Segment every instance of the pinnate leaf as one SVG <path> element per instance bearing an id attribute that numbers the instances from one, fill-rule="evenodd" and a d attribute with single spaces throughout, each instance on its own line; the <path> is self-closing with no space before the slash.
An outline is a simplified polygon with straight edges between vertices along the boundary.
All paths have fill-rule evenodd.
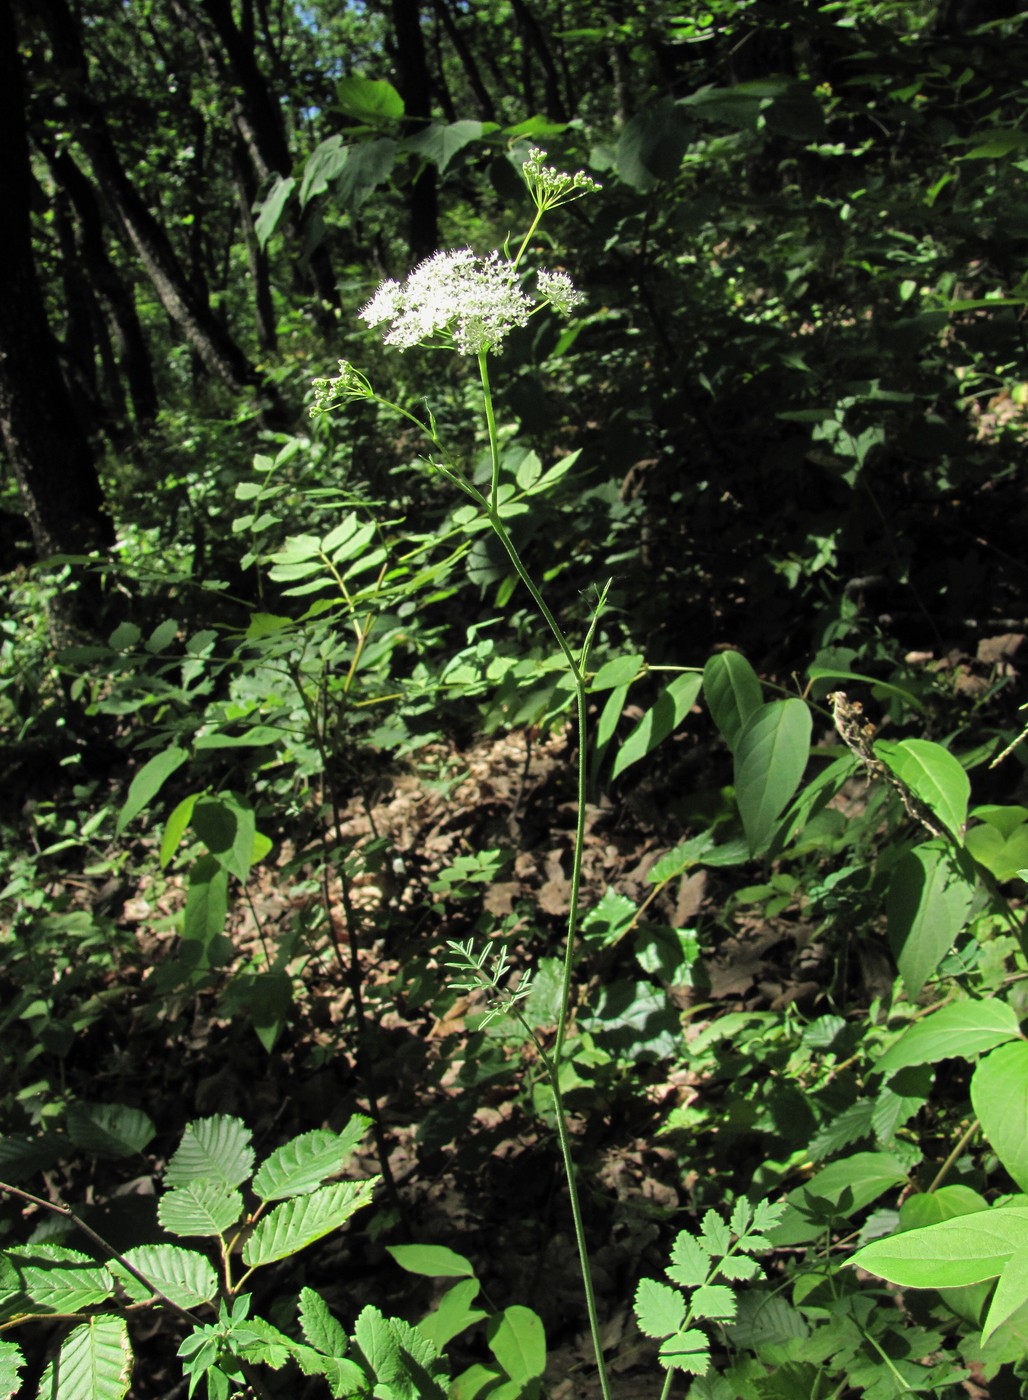
<path id="1" fill-rule="evenodd" d="M 190 1183 L 168 1193 L 162 1198 L 158 1208 L 158 1219 L 163 1228 L 177 1235 L 210 1237 L 219 1236 L 239 1221 L 244 1213 L 243 1199 L 240 1193 L 219 1181 L 202 1180 Z"/>
<path id="2" fill-rule="evenodd" d="M 735 1319 L 736 1311 L 736 1298 L 731 1288 L 716 1283 L 698 1288 L 690 1299 L 690 1306 L 694 1317 L 698 1319 L 723 1320 Z"/>
<path id="3" fill-rule="evenodd" d="M 230 1115 L 218 1115 L 191 1122 L 185 1129 L 181 1143 L 169 1162 L 164 1178 L 164 1187 L 179 1187 L 191 1182 L 210 1181 L 236 1186 L 247 1180 L 253 1171 L 254 1157 L 249 1130 L 241 1120 Z"/>
<path id="4" fill-rule="evenodd" d="M 738 1237 L 744 1236 L 753 1221 L 753 1207 L 746 1197 L 741 1196 L 735 1203 L 731 1212 L 730 1223 L 731 1232 Z"/>
<path id="5" fill-rule="evenodd" d="M 729 1228 L 722 1220 L 714 1210 L 708 1210 L 705 1214 L 701 1225 L 700 1240 L 702 1245 L 713 1256 L 721 1256 L 727 1253 L 731 1244 L 731 1236 Z"/>
<path id="6" fill-rule="evenodd" d="M 105 1314 L 97 1314 L 72 1330 L 62 1344 L 57 1362 L 48 1364 L 40 1382 L 38 1394 L 48 1400 L 121 1400 L 128 1393 L 132 1362 L 132 1353 L 125 1322 L 120 1318 Z"/>
<path id="7" fill-rule="evenodd" d="M 761 1268 L 754 1259 L 741 1255 L 731 1255 L 720 1262 L 718 1267 L 721 1275 L 731 1281 L 747 1281 L 757 1277 L 762 1273 Z"/>
<path id="8" fill-rule="evenodd" d="M 340 1135 L 327 1130 L 315 1130 L 294 1138 L 271 1154 L 261 1165 L 253 1179 L 253 1189 L 260 1199 L 265 1201 L 280 1200 L 313 1192 L 329 1177 L 341 1170 L 364 1133 L 368 1120 L 359 1116 L 360 1133 L 351 1132 L 349 1128 Z"/>
<path id="9" fill-rule="evenodd" d="M 705 1283 L 711 1270 L 711 1259 L 709 1253 L 703 1245 L 687 1231 L 681 1231 L 677 1237 L 672 1248 L 671 1255 L 672 1264 L 666 1271 L 668 1277 L 683 1287 L 695 1287 Z"/>
<path id="10" fill-rule="evenodd" d="M 667 1369 L 680 1369 L 702 1376 L 708 1368 L 710 1359 L 708 1339 L 700 1329 L 688 1329 L 677 1333 L 662 1344 L 659 1353 L 661 1364 Z"/>
<path id="11" fill-rule="evenodd" d="M 243 1251 L 243 1259 L 248 1267 L 258 1267 L 292 1255 L 342 1225 L 359 1209 L 370 1204 L 378 1176 L 365 1181 L 337 1183 L 320 1189 L 311 1194 L 293 1198 L 277 1206 L 257 1224 Z"/>
<path id="12" fill-rule="evenodd" d="M 640 1281 L 636 1292 L 634 1306 L 636 1317 L 640 1330 L 649 1337 L 663 1338 L 678 1332 L 686 1317 L 686 1303 L 680 1292 L 652 1279 L 645 1278 Z"/>

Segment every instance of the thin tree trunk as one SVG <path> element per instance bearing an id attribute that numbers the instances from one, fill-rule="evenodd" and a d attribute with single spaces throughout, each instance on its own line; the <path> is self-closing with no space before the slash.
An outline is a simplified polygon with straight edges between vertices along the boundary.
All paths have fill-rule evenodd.
<path id="1" fill-rule="evenodd" d="M 419 0 L 391 0 L 400 93 L 405 103 L 407 131 L 414 133 L 425 127 L 431 118 L 431 83 L 421 25 Z M 438 246 L 438 204 L 436 171 L 434 166 L 426 164 L 413 180 L 408 191 L 409 243 L 412 261 L 416 262 L 429 256 Z"/>
<path id="2" fill-rule="evenodd" d="M 233 153 L 233 181 L 238 203 L 242 233 L 246 250 L 255 308 L 258 342 L 262 350 L 273 353 L 277 345 L 277 330 L 272 299 L 266 250 L 260 246 L 255 229 L 252 208 L 256 192 L 245 160 L 238 148 Z"/>
<path id="3" fill-rule="evenodd" d="M 33 258 L 30 219 L 31 176 L 24 113 L 24 91 L 11 0 L 0 0 L 0 185 L 8 203 L 0 227 L 0 407 L 0 434 L 17 481 L 39 559 L 63 552 L 74 553 L 108 547 L 114 540 L 113 524 L 107 515 L 89 441 L 79 424 L 59 366 L 56 344 L 49 328 Z"/>
<path id="4" fill-rule="evenodd" d="M 478 104 L 480 117 L 484 121 L 496 121 L 496 109 L 491 96 L 484 82 L 474 57 L 458 27 L 447 0 L 433 0 L 433 8 L 460 61 L 469 84 Z"/>

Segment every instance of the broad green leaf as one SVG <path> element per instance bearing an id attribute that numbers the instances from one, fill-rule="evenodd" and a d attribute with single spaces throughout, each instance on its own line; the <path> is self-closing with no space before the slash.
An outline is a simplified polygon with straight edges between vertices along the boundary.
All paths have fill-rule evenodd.
<path id="1" fill-rule="evenodd" d="M 120 1400 L 128 1393 L 133 1359 L 126 1324 L 121 1318 L 99 1313 L 73 1329 L 63 1342 L 57 1361 L 47 1365 L 40 1382 L 38 1396 L 50 1400 Z"/>
<path id="2" fill-rule="evenodd" d="M 334 183 L 333 196 L 338 204 L 352 213 L 357 213 L 370 196 L 389 179 L 393 172 L 400 146 L 396 141 L 390 138 L 381 138 L 376 140 L 364 141 L 350 149 L 349 159 Z"/>
<path id="3" fill-rule="evenodd" d="M 690 1306 L 693 1318 L 700 1320 L 731 1320 L 735 1318 L 737 1305 L 735 1294 L 731 1288 L 721 1284 L 712 1284 L 698 1288 L 691 1297 Z"/>
<path id="4" fill-rule="evenodd" d="M 975 885 L 960 869 L 948 842 L 928 841 L 906 852 L 892 870 L 886 901 L 888 937 L 908 996 L 915 999 L 964 929 L 975 896 Z"/>
<path id="5" fill-rule="evenodd" d="M 116 834 L 120 835 L 131 821 L 148 806 L 170 776 L 189 759 L 188 751 L 173 745 L 151 759 L 136 773 L 116 822 Z"/>
<path id="6" fill-rule="evenodd" d="M 654 705 L 643 716 L 621 746 L 613 765 L 611 777 L 615 779 L 629 767 L 649 754 L 678 727 L 693 706 L 702 684 L 702 676 L 692 673 L 676 676 L 664 690 Z"/>
<path id="7" fill-rule="evenodd" d="M 984 1323 L 982 1334 L 983 1346 L 1000 1326 L 1028 1301 L 1028 1254 L 1014 1254 L 1008 1261 L 999 1277 L 995 1292 Z"/>
<path id="8" fill-rule="evenodd" d="M 1028 1207 L 991 1207 L 988 1211 L 946 1220 L 926 1228 L 908 1231 L 874 1242 L 860 1250 L 850 1259 L 849 1263 L 904 1287 L 960 1287 L 1000 1276 L 1011 1258 L 1024 1255 L 1028 1249 Z"/>
<path id="9" fill-rule="evenodd" d="M 336 85 L 336 101 L 341 112 L 360 121 L 375 124 L 384 121 L 395 121 L 403 117 L 405 112 L 404 102 L 399 92 L 387 81 L 354 76 L 341 78 Z"/>
<path id="10" fill-rule="evenodd" d="M 1022 867 L 1028 863 L 1028 809 L 1018 805 L 977 807 L 970 814 L 980 822 L 966 833 L 965 844 L 971 855 L 1001 883 L 1015 878 Z"/>
<path id="11" fill-rule="evenodd" d="M 175 853 L 188 826 L 196 803 L 203 794 L 195 793 L 187 796 L 176 806 L 166 822 L 160 846 L 159 860 L 161 868 L 165 868 Z"/>
<path id="12" fill-rule="evenodd" d="M 11 1400 L 20 1389 L 21 1385 L 20 1374 L 26 1363 L 22 1352 L 14 1342 L 0 1341 L 0 1400 Z"/>
<path id="13" fill-rule="evenodd" d="M 679 1369 L 702 1376 L 709 1368 L 709 1340 L 700 1329 L 691 1328 L 677 1333 L 662 1343 L 658 1354 L 661 1364 L 667 1369 Z"/>
<path id="14" fill-rule="evenodd" d="M 488 1314 L 482 1310 L 471 1306 L 480 1289 L 478 1279 L 467 1278 L 455 1283 L 443 1296 L 434 1310 L 418 1322 L 418 1330 L 429 1339 L 440 1354 L 454 1337 L 486 1318 Z"/>
<path id="15" fill-rule="evenodd" d="M 970 1059 L 1020 1035 L 1018 1020 L 1009 1004 L 1000 1000 L 968 1001 L 947 1005 L 909 1027 L 877 1064 L 876 1071 L 889 1074 L 906 1066 L 937 1062 L 949 1058 Z"/>
<path id="16" fill-rule="evenodd" d="M 295 178 L 278 175 L 267 194 L 261 202 L 260 211 L 254 223 L 254 230 L 261 248 L 266 247 L 267 243 L 278 227 L 286 211 L 291 194 L 296 185 Z"/>
<path id="17" fill-rule="evenodd" d="M 635 1294 L 634 1309 L 639 1328 L 647 1336 L 654 1338 L 663 1338 L 678 1332 L 684 1322 L 686 1314 L 686 1302 L 681 1292 L 655 1280 L 645 1278 L 640 1281 Z"/>
<path id="18" fill-rule="evenodd" d="M 431 1277 L 473 1278 L 475 1273 L 474 1266 L 462 1255 L 444 1246 L 424 1244 L 387 1246 L 387 1251 L 402 1268 L 411 1273 Z"/>
<path id="19" fill-rule="evenodd" d="M 542 1375 L 546 1365 L 546 1347 L 543 1323 L 535 1311 L 520 1305 L 511 1305 L 491 1320 L 488 1330 L 488 1347 L 512 1381 L 524 1384 Z"/>
<path id="20" fill-rule="evenodd" d="M 741 653 L 729 650 L 710 657 L 703 670 L 703 692 L 712 716 L 730 750 L 734 751 L 741 731 L 751 716 L 762 705 L 762 688 L 758 677 L 749 663 Z"/>
<path id="21" fill-rule="evenodd" d="M 9 1256 L 18 1271 L 22 1287 L 40 1312 L 70 1314 L 108 1301 L 114 1293 L 113 1277 L 105 1267 L 80 1252 L 59 1246 L 41 1244 L 34 1247 L 11 1251 Z"/>
<path id="22" fill-rule="evenodd" d="M 248 878 L 254 854 L 256 831 L 254 810 L 247 799 L 231 792 L 224 792 L 215 797 L 204 797 L 197 802 L 192 812 L 191 827 L 220 865 L 244 883 Z"/>
<path id="23" fill-rule="evenodd" d="M 70 1106 L 67 1117 L 68 1134 L 75 1145 L 97 1155 L 119 1158 L 142 1152 L 156 1134 L 156 1127 L 147 1114 L 138 1109 L 118 1104 L 93 1104 L 77 1102 Z"/>
<path id="24" fill-rule="evenodd" d="M 241 1220 L 244 1214 L 243 1200 L 240 1192 L 217 1180 L 192 1181 L 165 1194 L 158 1205 L 158 1219 L 163 1229 L 180 1236 L 216 1237 L 222 1235 Z"/>
<path id="25" fill-rule="evenodd" d="M 188 1123 L 181 1141 L 168 1164 L 164 1177 L 164 1187 L 177 1187 L 192 1182 L 208 1180 L 234 1187 L 247 1180 L 253 1171 L 254 1159 L 250 1132 L 241 1119 L 230 1115 L 216 1115 Z"/>
<path id="26" fill-rule="evenodd" d="M 970 1088 L 971 1102 L 985 1135 L 1004 1167 L 1023 1192 L 1028 1190 L 1028 1042 L 1020 1039 L 994 1049 L 979 1062 L 972 1077 Z"/>
<path id="27" fill-rule="evenodd" d="M 907 739 L 897 742 L 877 741 L 874 746 L 876 755 L 933 814 L 937 819 L 958 841 L 962 840 L 970 793 L 970 782 L 965 770 L 951 752 L 932 741 L 917 739 Z"/>
<path id="28" fill-rule="evenodd" d="M 602 665 L 593 678 L 590 684 L 590 692 L 595 693 L 627 686 L 639 675 L 645 660 L 641 654 L 630 654 L 613 658 Z"/>
<path id="29" fill-rule="evenodd" d="M 342 1225 L 358 1210 L 370 1203 L 379 1178 L 377 1176 L 365 1181 L 337 1183 L 320 1189 L 311 1194 L 290 1199 L 277 1206 L 258 1223 L 244 1248 L 243 1259 L 248 1267 L 258 1267 L 292 1255 Z"/>
<path id="30" fill-rule="evenodd" d="M 307 158 L 303 170 L 303 176 L 299 192 L 300 207 L 305 207 L 311 198 L 325 192 L 332 181 L 339 175 L 349 156 L 349 147 L 345 144 L 342 136 L 337 134 L 320 143 Z"/>
<path id="31" fill-rule="evenodd" d="M 798 697 L 763 705 L 749 716 L 737 738 L 734 758 L 736 798 L 750 850 L 753 854 L 764 845 L 770 836 L 775 819 L 782 812 L 801 781 L 809 757 L 812 722 L 809 707 Z"/>
<path id="32" fill-rule="evenodd" d="M 370 1124 L 370 1120 L 358 1114 L 341 1135 L 327 1130 L 315 1130 L 299 1136 L 273 1152 L 262 1164 L 253 1178 L 252 1187 L 260 1199 L 266 1201 L 280 1200 L 313 1192 L 328 1178 L 343 1168 Z"/>
<path id="33" fill-rule="evenodd" d="M 692 123 L 672 98 L 664 96 L 651 103 L 635 114 L 622 128 L 616 150 L 616 168 L 620 179 L 632 188 L 644 192 L 652 190 L 659 181 L 673 179 L 679 168 L 693 129 Z"/>
<path id="34" fill-rule="evenodd" d="M 790 1192 L 786 1199 L 787 1208 L 779 1224 L 769 1232 L 775 1246 L 800 1244 L 816 1238 L 824 1229 L 820 1212 L 826 1209 L 840 1218 L 849 1219 L 887 1191 L 906 1182 L 909 1168 L 891 1153 L 858 1153 L 830 1164 L 814 1175 L 807 1184 Z M 814 1208 L 817 1201 L 825 1204 L 819 1209 Z"/>
<path id="35" fill-rule="evenodd" d="M 899 1208 L 899 1231 L 925 1227 L 946 1220 L 988 1209 L 988 1204 L 982 1196 L 971 1188 L 959 1185 L 945 1186 L 934 1192 L 920 1192 L 907 1198 Z"/>
<path id="36" fill-rule="evenodd" d="M 441 175 L 456 155 L 467 146 L 481 137 L 483 133 L 483 122 L 465 119 L 449 123 L 434 121 L 425 129 L 405 139 L 407 147 L 423 158 L 436 164 Z"/>
<path id="37" fill-rule="evenodd" d="M 344 1329 L 332 1313 L 324 1299 L 313 1289 L 305 1287 L 300 1290 L 299 1305 L 299 1318 L 304 1337 L 312 1346 L 329 1356 L 339 1359 L 345 1357 L 348 1347 L 348 1339 Z"/>
<path id="38" fill-rule="evenodd" d="M 191 1309 L 212 1301 L 218 1296 L 219 1281 L 213 1266 L 204 1255 L 173 1245 L 143 1245 L 126 1251 L 124 1258 L 149 1280 L 167 1297 L 184 1308 Z M 109 1267 L 112 1273 L 117 1275 L 126 1294 L 135 1301 L 149 1301 L 153 1295 L 115 1260 Z"/>
<path id="39" fill-rule="evenodd" d="M 206 949 L 224 930 L 228 909 L 228 872 L 215 856 L 203 856 L 194 863 L 189 872 L 189 886 L 182 918 L 182 934 L 185 939 L 199 943 Z"/>

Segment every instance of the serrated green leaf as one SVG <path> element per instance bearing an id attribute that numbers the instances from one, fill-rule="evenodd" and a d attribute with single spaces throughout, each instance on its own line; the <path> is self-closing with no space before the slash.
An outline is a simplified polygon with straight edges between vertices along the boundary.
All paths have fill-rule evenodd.
<path id="1" fill-rule="evenodd" d="M 21 1250 L 11 1250 L 9 1256 L 18 1271 L 23 1288 L 39 1312 L 71 1314 L 108 1301 L 114 1292 L 114 1279 L 106 1268 L 87 1256 L 60 1246 L 43 1244 Z"/>
<path id="2" fill-rule="evenodd" d="M 293 1198 L 277 1206 L 257 1224 L 243 1251 L 244 1262 L 249 1268 L 258 1267 L 292 1255 L 342 1225 L 358 1210 L 370 1203 L 375 1188 L 380 1178 L 376 1176 L 366 1181 L 337 1183 L 320 1189 L 311 1194 Z"/>
<path id="3" fill-rule="evenodd" d="M 132 1353 L 125 1322 L 120 1318 L 105 1314 L 98 1314 L 72 1330 L 63 1342 L 56 1363 L 52 1362 L 46 1367 L 39 1385 L 38 1395 L 49 1400 L 122 1400 L 128 1392 L 131 1377 Z"/>
<path id="4" fill-rule="evenodd" d="M 521 1305 L 511 1305 L 490 1321 L 488 1332 L 488 1347 L 513 1382 L 524 1385 L 542 1375 L 546 1365 L 546 1353 L 545 1334 L 542 1321 L 534 1311 Z"/>
<path id="5" fill-rule="evenodd" d="M 739 1197 L 733 1207 L 730 1218 L 730 1229 L 733 1235 L 740 1237 L 745 1235 L 753 1220 L 753 1207 L 750 1201 L 744 1197 Z"/>
<path id="6" fill-rule="evenodd" d="M 881 1059 L 875 1067 L 878 1072 L 888 1074 L 908 1066 L 935 1062 L 948 1058 L 971 1058 L 1019 1036 L 1018 1018 L 1008 1003 L 998 999 L 968 1001 L 944 1006 L 905 1030 L 901 1037 Z"/>
<path id="7" fill-rule="evenodd" d="M 119 1158 L 142 1152 L 156 1134 L 156 1127 L 147 1114 L 138 1109 L 118 1104 L 96 1104 L 77 1102 L 68 1107 L 67 1124 L 69 1136 L 75 1145 L 98 1155 Z"/>
<path id="8" fill-rule="evenodd" d="M 688 1231 L 682 1231 L 677 1236 L 671 1251 L 671 1265 L 665 1272 L 673 1281 L 686 1288 L 696 1287 L 705 1283 L 712 1267 L 710 1255 L 706 1248 Z"/>
<path id="9" fill-rule="evenodd" d="M 163 1229 L 180 1236 L 216 1237 L 222 1234 L 242 1219 L 244 1212 L 243 1200 L 239 1191 L 219 1181 L 201 1180 L 192 1181 L 165 1194 L 158 1205 L 158 1219 Z"/>
<path id="10" fill-rule="evenodd" d="M 718 1267 L 720 1275 L 730 1281 L 748 1281 L 760 1276 L 762 1272 L 760 1265 L 754 1259 L 744 1255 L 732 1255 L 721 1260 Z"/>
<path id="11" fill-rule="evenodd" d="M 652 1279 L 645 1278 L 640 1281 L 635 1294 L 634 1309 L 639 1328 L 645 1335 L 655 1338 L 667 1337 L 678 1332 L 686 1317 L 686 1303 L 680 1292 Z"/>
<path id="12" fill-rule="evenodd" d="M 762 1232 L 770 1231 L 781 1220 L 786 1208 L 785 1203 L 781 1201 L 773 1203 L 763 1200 L 756 1205 L 751 1228 L 755 1231 Z"/>
<path id="13" fill-rule="evenodd" d="M 667 1369 L 681 1369 L 697 1375 L 703 1375 L 710 1365 L 709 1341 L 703 1332 L 697 1329 L 690 1329 L 677 1333 L 662 1344 L 658 1354 L 661 1364 Z"/>
<path id="14" fill-rule="evenodd" d="M 20 1389 L 21 1383 L 20 1374 L 26 1363 L 20 1348 L 14 1343 L 0 1340 L 0 1400 L 10 1400 Z"/>
<path id="15" fill-rule="evenodd" d="M 737 1305 L 735 1294 L 731 1288 L 717 1283 L 700 1287 L 690 1297 L 690 1307 L 693 1317 L 698 1320 L 730 1320 L 735 1318 Z"/>
<path id="16" fill-rule="evenodd" d="M 190 1309 L 212 1301 L 218 1296 L 219 1279 L 209 1260 L 201 1254 L 173 1245 L 143 1245 L 126 1251 L 124 1258 L 155 1285 L 161 1293 L 182 1307 Z M 126 1294 L 135 1301 L 149 1301 L 153 1295 L 118 1262 L 114 1260 L 109 1268 L 119 1279 Z"/>
<path id="17" fill-rule="evenodd" d="M 180 1144 L 169 1163 L 164 1176 L 164 1187 L 178 1187 L 196 1181 L 216 1181 L 231 1187 L 248 1180 L 253 1170 L 254 1160 L 250 1131 L 240 1119 L 229 1115 L 217 1115 L 192 1122 L 186 1127 Z"/>
<path id="18" fill-rule="evenodd" d="M 262 1164 L 253 1178 L 252 1187 L 260 1199 L 265 1201 L 280 1200 L 313 1192 L 328 1178 L 344 1168 L 356 1145 L 353 1133 L 336 1134 L 327 1130 L 313 1130 L 290 1141 L 271 1154 Z M 362 1118 L 358 1142 L 364 1134 L 368 1120 Z"/>
<path id="19" fill-rule="evenodd" d="M 709 1209 L 705 1214 L 701 1225 L 700 1236 L 700 1241 L 702 1245 L 712 1256 L 719 1257 L 727 1253 L 731 1245 L 731 1236 L 729 1228 L 715 1211 Z"/>
<path id="20" fill-rule="evenodd" d="M 474 1266 L 462 1255 L 444 1246 L 415 1244 L 413 1245 L 387 1246 L 387 1251 L 402 1268 L 411 1273 L 428 1277 L 474 1278 Z"/>
<path id="21" fill-rule="evenodd" d="M 1008 1173 L 1023 1191 L 1028 1191 L 1028 1041 L 1017 1040 L 994 1049 L 979 1062 L 972 1077 L 970 1091 L 972 1105 L 986 1137 Z"/>
<path id="22" fill-rule="evenodd" d="M 324 1299 L 313 1289 L 305 1287 L 300 1290 L 299 1305 L 299 1318 L 304 1337 L 311 1345 L 327 1355 L 338 1358 L 345 1357 L 348 1347 L 348 1340 L 345 1330 L 332 1313 Z"/>

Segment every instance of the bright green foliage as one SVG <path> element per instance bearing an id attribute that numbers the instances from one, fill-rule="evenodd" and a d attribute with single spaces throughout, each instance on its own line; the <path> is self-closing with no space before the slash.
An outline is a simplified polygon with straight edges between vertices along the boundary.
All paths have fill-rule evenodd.
<path id="1" fill-rule="evenodd" d="M 697 1375 L 705 1374 L 710 1364 L 710 1339 L 708 1331 L 695 1323 L 731 1323 L 737 1316 L 737 1291 L 732 1285 L 760 1278 L 763 1272 L 754 1257 L 768 1252 L 773 1248 L 767 1236 L 777 1226 L 784 1207 L 763 1201 L 754 1206 L 740 1198 L 727 1221 L 712 1210 L 706 1212 L 697 1235 L 682 1230 L 675 1239 L 666 1275 L 677 1288 L 646 1278 L 641 1281 L 636 1291 L 634 1309 L 641 1332 L 661 1341 L 659 1360 L 666 1370 L 680 1369 Z"/>

